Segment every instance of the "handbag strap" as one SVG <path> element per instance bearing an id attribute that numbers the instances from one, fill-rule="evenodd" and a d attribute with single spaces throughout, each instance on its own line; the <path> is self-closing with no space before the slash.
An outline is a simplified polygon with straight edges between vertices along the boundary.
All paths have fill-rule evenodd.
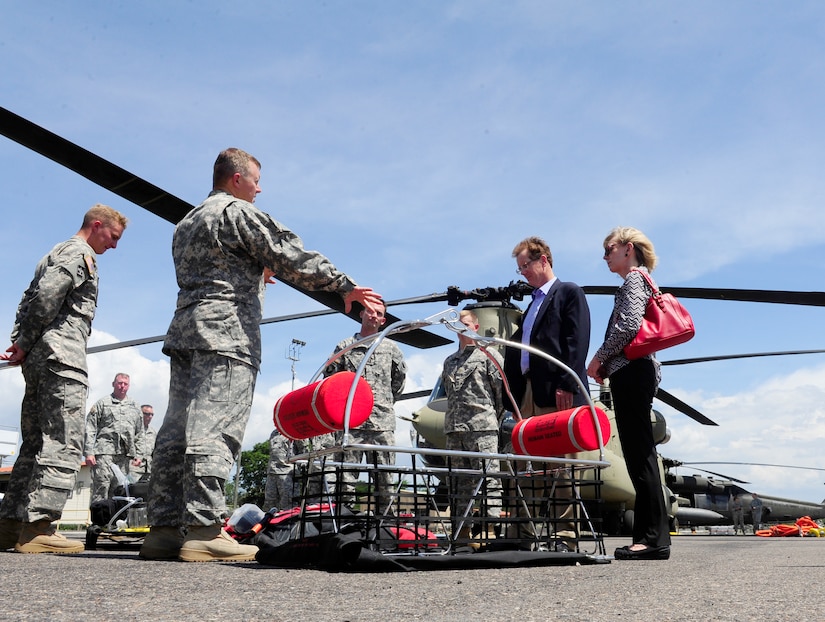
<path id="1" fill-rule="evenodd" d="M 652 279 L 652 278 L 647 272 L 636 267 L 632 267 L 630 271 L 635 271 L 640 273 L 645 279 L 650 286 L 652 290 L 652 296 L 657 296 L 661 294 L 659 289 Z"/>

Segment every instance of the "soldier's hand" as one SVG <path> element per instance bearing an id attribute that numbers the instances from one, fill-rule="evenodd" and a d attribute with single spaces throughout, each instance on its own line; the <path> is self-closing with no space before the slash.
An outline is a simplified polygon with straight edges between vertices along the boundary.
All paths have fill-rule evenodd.
<path id="1" fill-rule="evenodd" d="M 86 462 L 91 466 L 96 466 L 96 459 L 94 455 L 89 455 L 87 456 L 86 457 Z"/>
<path id="2" fill-rule="evenodd" d="M 344 296 L 345 308 L 345 312 L 348 313 L 351 311 L 353 301 L 359 302 L 366 308 L 374 310 L 379 310 L 383 312 L 382 297 L 370 288 L 357 286 Z"/>
<path id="3" fill-rule="evenodd" d="M 26 352 L 19 347 L 17 343 L 13 343 L 4 353 L 0 354 L 0 360 L 4 360 L 8 361 L 9 365 L 20 365 L 26 360 Z"/>

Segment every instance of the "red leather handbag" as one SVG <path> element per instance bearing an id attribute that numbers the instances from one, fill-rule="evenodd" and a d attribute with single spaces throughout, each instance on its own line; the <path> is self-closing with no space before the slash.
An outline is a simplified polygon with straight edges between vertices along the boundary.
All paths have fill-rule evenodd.
<path id="1" fill-rule="evenodd" d="M 646 271 L 638 270 L 644 277 L 652 288 L 653 292 L 648 302 L 642 324 L 636 336 L 631 343 L 624 347 L 624 355 L 631 360 L 641 358 L 650 354 L 688 341 L 695 335 L 695 328 L 690 314 L 672 294 L 662 293 L 655 284 Z"/>

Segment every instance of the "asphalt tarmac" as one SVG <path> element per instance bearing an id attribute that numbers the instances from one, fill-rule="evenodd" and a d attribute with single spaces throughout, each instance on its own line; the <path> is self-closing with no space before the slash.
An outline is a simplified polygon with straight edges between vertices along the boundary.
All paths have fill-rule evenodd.
<path id="1" fill-rule="evenodd" d="M 678 621 L 697 620 L 820 621 L 825 617 L 825 538 L 767 538 L 721 535 L 683 535 L 675 536 L 669 561 L 616 561 L 606 564 L 507 569 L 427 571 L 384 574 L 358 574 L 278 569 L 252 563 L 195 563 L 142 561 L 134 548 L 126 551 L 101 542 L 100 549 L 70 556 L 32 555 L 0 552 L 0 611 L 3 620 L 187 620 L 210 621 L 280 620 L 317 622 L 421 620 L 433 621 L 617 621 Z M 607 552 L 630 542 L 626 539 L 606 538 Z"/>

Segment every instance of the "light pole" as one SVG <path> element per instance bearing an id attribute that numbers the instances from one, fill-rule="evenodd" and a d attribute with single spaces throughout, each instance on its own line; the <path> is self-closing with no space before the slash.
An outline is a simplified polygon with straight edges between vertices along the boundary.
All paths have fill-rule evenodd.
<path id="1" fill-rule="evenodd" d="M 292 390 L 294 390 L 296 371 L 295 363 L 300 360 L 300 351 L 302 347 L 306 345 L 306 342 L 296 339 L 292 339 L 286 358 L 292 362 L 291 366 L 292 378 Z"/>

